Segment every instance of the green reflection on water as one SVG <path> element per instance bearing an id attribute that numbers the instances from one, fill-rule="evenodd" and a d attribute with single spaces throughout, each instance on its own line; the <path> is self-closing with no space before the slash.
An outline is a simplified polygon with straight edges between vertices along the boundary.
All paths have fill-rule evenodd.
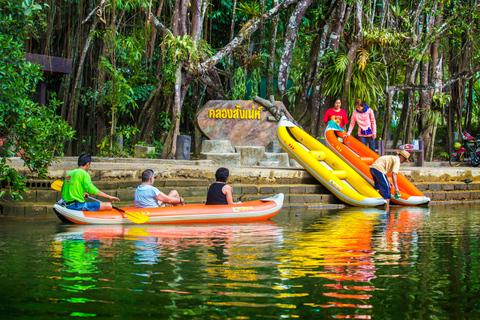
<path id="1" fill-rule="evenodd" d="M 78 312 L 73 312 L 69 315 L 71 316 L 82 317 L 94 317 L 97 315 L 95 314 L 90 314 Z"/>
<path id="2" fill-rule="evenodd" d="M 85 242 L 76 240 L 67 240 L 62 242 L 63 245 L 62 252 L 64 271 L 71 273 L 86 274 L 99 273 L 98 267 L 96 265 L 97 259 L 99 255 L 97 248 L 90 248 Z M 67 281 L 67 282 L 59 284 L 63 289 L 70 292 L 82 292 L 82 291 L 98 289 L 96 284 L 84 284 L 86 283 L 97 282 L 97 280 L 88 276 L 77 276 L 71 277 L 62 276 L 61 279 Z M 91 300 L 77 297 L 72 297 L 64 300 L 75 303 L 84 303 Z M 69 282 L 75 282 L 73 283 L 67 283 Z"/>

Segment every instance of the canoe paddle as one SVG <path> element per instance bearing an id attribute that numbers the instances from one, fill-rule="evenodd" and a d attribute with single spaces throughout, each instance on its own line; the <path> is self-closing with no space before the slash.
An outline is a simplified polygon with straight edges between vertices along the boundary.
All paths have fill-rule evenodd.
<path id="1" fill-rule="evenodd" d="M 116 207 L 112 205 L 112 208 L 125 214 L 129 220 L 130 219 L 133 222 L 139 224 L 144 223 L 150 220 L 150 217 L 146 215 L 140 213 L 132 212 L 128 212 Z M 57 191 L 61 191 L 62 190 L 63 182 L 59 180 L 55 180 L 51 185 L 51 188 Z M 102 202 L 101 201 L 97 199 L 90 196 L 87 197 L 90 199 L 98 202 Z"/>

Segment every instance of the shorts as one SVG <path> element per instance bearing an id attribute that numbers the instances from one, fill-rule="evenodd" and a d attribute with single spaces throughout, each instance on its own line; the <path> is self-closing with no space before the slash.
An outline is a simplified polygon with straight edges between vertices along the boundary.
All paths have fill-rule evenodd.
<path id="1" fill-rule="evenodd" d="M 99 211 L 100 209 L 100 202 L 74 202 L 74 203 L 66 207 L 69 209 L 83 211 Z"/>
<path id="2" fill-rule="evenodd" d="M 370 172 L 373 178 L 374 182 L 374 187 L 376 190 L 380 190 L 380 192 L 382 195 L 384 199 L 390 199 L 391 197 L 390 185 L 387 176 L 378 170 L 373 168 L 370 168 Z"/>

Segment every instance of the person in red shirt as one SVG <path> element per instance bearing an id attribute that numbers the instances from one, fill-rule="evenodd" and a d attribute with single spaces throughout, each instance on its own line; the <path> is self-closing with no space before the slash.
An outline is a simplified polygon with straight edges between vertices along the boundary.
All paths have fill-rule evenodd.
<path id="1" fill-rule="evenodd" d="M 345 127 L 348 123 L 348 117 L 346 113 L 342 108 L 341 110 L 341 100 L 340 98 L 336 98 L 334 103 L 334 107 L 328 109 L 324 116 L 323 121 L 325 124 L 325 126 L 328 126 L 328 121 L 332 120 L 338 124 L 338 125 L 344 129 L 345 129 Z"/>

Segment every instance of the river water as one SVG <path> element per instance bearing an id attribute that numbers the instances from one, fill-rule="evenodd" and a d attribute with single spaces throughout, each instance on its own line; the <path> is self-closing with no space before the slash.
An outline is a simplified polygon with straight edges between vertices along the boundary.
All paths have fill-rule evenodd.
<path id="1" fill-rule="evenodd" d="M 396 207 L 388 215 L 384 210 L 351 208 L 340 210 L 282 210 L 271 222 L 238 224 L 158 226 L 65 226 L 57 219 L 4 218 L 0 220 L 0 319 L 106 318 L 129 319 L 363 319 L 480 319 L 480 206 L 471 205 L 457 206 L 432 206 L 428 208 Z"/>

